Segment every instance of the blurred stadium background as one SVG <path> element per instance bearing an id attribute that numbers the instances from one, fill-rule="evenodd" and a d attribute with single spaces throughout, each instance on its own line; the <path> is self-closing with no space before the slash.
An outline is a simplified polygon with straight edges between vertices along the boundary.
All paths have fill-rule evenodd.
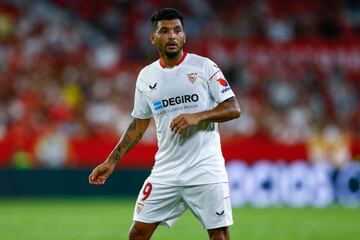
<path id="1" fill-rule="evenodd" d="M 0 0 L 0 237 L 7 239 L 124 239 L 130 225 L 134 200 L 143 181 L 150 172 L 156 150 L 155 128 L 152 124 L 141 142 L 124 160 L 106 185 L 99 188 L 87 185 L 87 177 L 93 167 L 105 159 L 116 143 L 130 121 L 136 77 L 140 69 L 159 57 L 148 40 L 150 29 L 149 17 L 156 9 L 167 6 L 176 7 L 184 13 L 187 38 L 186 51 L 210 57 L 220 66 L 236 94 L 242 108 L 242 115 L 240 119 L 221 124 L 223 150 L 231 182 L 231 191 L 236 223 L 232 229 L 234 239 L 359 239 L 360 231 L 357 227 L 360 217 L 360 1 L 356 0 L 175 0 L 164 1 L 158 0 Z M 154 239 L 177 239 L 180 235 L 190 239 L 207 239 L 195 219 L 188 214 L 170 231 L 161 230 Z"/>

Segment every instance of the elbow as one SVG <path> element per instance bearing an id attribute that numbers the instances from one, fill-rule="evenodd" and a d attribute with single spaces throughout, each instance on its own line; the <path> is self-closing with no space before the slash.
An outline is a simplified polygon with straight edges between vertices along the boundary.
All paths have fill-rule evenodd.
<path id="1" fill-rule="evenodd" d="M 241 115 L 241 110 L 240 106 L 237 101 L 236 101 L 234 106 L 232 110 L 232 115 L 233 119 L 239 118 Z"/>
<path id="2" fill-rule="evenodd" d="M 241 111 L 239 105 L 235 106 L 232 108 L 231 109 L 229 112 L 229 118 L 231 119 L 235 119 L 240 117 L 241 113 Z"/>
<path id="3" fill-rule="evenodd" d="M 226 121 L 238 118 L 240 117 L 241 113 L 240 105 L 239 104 L 235 97 L 232 97 L 223 104 L 225 104 L 226 114 L 225 113 L 227 119 Z"/>
<path id="4" fill-rule="evenodd" d="M 240 107 L 235 108 L 232 112 L 232 118 L 235 119 L 240 117 L 241 116 L 241 112 Z"/>

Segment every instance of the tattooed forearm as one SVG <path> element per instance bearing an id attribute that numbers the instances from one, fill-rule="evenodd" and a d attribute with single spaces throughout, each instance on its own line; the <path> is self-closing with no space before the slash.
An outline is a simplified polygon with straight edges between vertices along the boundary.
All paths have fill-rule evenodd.
<path id="1" fill-rule="evenodd" d="M 139 142 L 148 126 L 150 121 L 150 119 L 137 119 L 135 118 L 130 124 L 127 129 L 117 145 L 110 155 L 108 159 L 112 162 L 116 163 L 117 161 L 123 157 Z"/>

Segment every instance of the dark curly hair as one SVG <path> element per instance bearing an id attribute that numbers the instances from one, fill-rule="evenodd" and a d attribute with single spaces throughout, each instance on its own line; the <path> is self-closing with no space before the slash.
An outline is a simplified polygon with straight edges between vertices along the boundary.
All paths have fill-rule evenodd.
<path id="1" fill-rule="evenodd" d="M 180 20 L 183 27 L 184 27 L 183 20 L 183 14 L 179 11 L 177 9 L 171 8 L 162 8 L 161 10 L 155 11 L 151 17 L 152 28 L 153 32 L 157 29 L 158 23 L 158 21 L 163 20 L 169 20 L 178 19 Z"/>

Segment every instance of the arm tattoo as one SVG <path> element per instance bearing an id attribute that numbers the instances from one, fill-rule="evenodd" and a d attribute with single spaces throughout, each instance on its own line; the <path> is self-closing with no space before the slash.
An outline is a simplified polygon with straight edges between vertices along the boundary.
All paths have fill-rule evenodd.
<path id="1" fill-rule="evenodd" d="M 141 125 L 137 121 L 137 119 L 133 119 L 133 120 L 128 127 L 126 131 L 113 151 L 110 155 L 109 158 L 110 161 L 115 163 L 120 159 L 126 155 L 140 140 L 142 137 L 147 127 L 142 126 L 138 126 Z"/>

